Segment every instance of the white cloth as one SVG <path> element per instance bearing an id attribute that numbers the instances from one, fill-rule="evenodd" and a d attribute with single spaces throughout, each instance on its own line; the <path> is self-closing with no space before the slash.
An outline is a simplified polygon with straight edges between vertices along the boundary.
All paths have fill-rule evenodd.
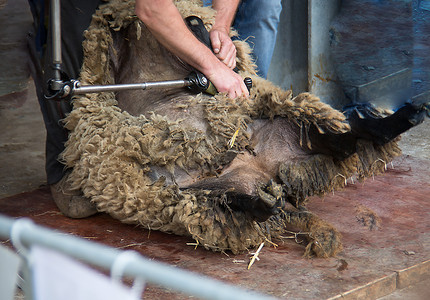
<path id="1" fill-rule="evenodd" d="M 129 288 L 92 269 L 87 266 L 64 255 L 38 246 L 33 246 L 30 253 L 32 265 L 34 294 L 34 300 L 56 300 L 60 299 L 65 300 L 115 300 L 119 299 L 126 300 L 135 300 L 139 299 Z"/>
<path id="2" fill-rule="evenodd" d="M 20 262 L 20 257 L 16 254 L 4 246 L 0 245 L 0 299 L 9 300 L 13 300 L 15 292 L 17 281 Z"/>

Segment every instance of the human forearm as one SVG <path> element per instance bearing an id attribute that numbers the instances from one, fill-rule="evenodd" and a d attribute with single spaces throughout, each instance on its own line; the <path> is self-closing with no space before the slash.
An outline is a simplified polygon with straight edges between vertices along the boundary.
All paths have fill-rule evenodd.
<path id="1" fill-rule="evenodd" d="M 221 61 L 227 66 L 232 69 L 236 67 L 236 49 L 229 35 L 231 25 L 235 16 L 239 0 L 213 0 L 213 7 L 217 12 L 214 25 L 211 30 L 210 34 L 213 50 L 217 58 Z"/>
<path id="2" fill-rule="evenodd" d="M 171 52 L 187 63 L 203 73 L 214 84 L 218 91 L 227 93 L 229 97 L 234 98 L 243 95 L 248 96 L 248 92 L 240 76 L 228 68 L 232 68 L 236 64 L 226 63 L 227 60 L 221 60 L 218 53 L 216 57 L 212 51 L 199 41 L 191 32 L 186 25 L 177 9 L 171 0 L 136 0 L 135 13 L 145 24 L 159 42 Z M 228 61 L 235 61 L 235 47 L 234 53 L 230 52 Z M 221 50 L 228 48 L 221 46 Z"/>
<path id="3" fill-rule="evenodd" d="M 233 22 L 236 12 L 240 0 L 213 0 L 212 7 L 218 12 L 215 19 L 215 23 L 214 27 L 220 30 L 223 30 L 228 33 Z"/>
<path id="4" fill-rule="evenodd" d="M 211 66 L 219 63 L 218 59 L 214 56 L 210 50 L 200 42 L 188 29 L 179 12 L 171 0 L 136 0 L 135 14 L 140 18 L 154 35 L 160 43 L 170 51 L 195 68 L 206 74 L 211 72 Z"/>

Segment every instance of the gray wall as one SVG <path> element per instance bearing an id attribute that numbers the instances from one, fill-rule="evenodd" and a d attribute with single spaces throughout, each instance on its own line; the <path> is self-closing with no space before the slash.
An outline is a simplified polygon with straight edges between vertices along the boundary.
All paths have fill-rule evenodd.
<path id="1" fill-rule="evenodd" d="M 330 52 L 330 23 L 339 11 L 341 0 L 282 0 L 283 8 L 280 21 L 277 40 L 271 65 L 269 70 L 268 79 L 286 89 L 292 88 L 294 94 L 309 91 L 317 95 L 324 101 L 338 107 L 342 105 L 344 96 L 342 91 L 337 82 Z"/>

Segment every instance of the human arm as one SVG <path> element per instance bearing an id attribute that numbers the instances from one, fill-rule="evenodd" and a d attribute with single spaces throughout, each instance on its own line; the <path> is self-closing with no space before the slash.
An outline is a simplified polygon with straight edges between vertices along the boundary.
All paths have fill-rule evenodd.
<path id="1" fill-rule="evenodd" d="M 230 98 L 235 98 L 242 95 L 248 96 L 249 94 L 241 77 L 230 69 L 212 53 L 212 51 L 199 41 L 191 32 L 187 27 L 179 12 L 171 0 L 136 0 L 135 11 L 136 15 L 141 19 L 161 44 L 174 54 L 204 74 L 215 86 L 219 92 L 226 92 Z"/>
<path id="2" fill-rule="evenodd" d="M 218 59 L 220 60 L 231 69 L 234 69 L 236 65 L 236 48 L 231 39 L 229 35 L 231 25 L 234 19 L 239 1 L 240 0 L 214 0 L 212 6 L 217 12 L 214 25 L 210 32 L 210 36 L 213 50 Z"/>

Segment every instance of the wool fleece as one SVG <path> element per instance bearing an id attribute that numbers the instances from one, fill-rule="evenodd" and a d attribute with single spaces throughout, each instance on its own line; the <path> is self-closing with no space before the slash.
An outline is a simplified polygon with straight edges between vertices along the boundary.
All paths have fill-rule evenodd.
<path id="1" fill-rule="evenodd" d="M 237 253 L 258 246 L 262 241 L 281 239 L 291 224 L 306 234 L 309 240 L 304 255 L 333 256 L 342 249 L 340 235 L 335 228 L 302 207 L 310 195 L 322 195 L 344 186 L 345 178 L 356 175 L 361 179 L 384 171 L 384 164 L 400 153 L 395 141 L 379 147 L 368 141 L 358 141 L 356 153 L 344 159 L 322 154 L 311 154 L 282 162 L 271 180 L 259 183 L 257 197 L 274 203 L 281 199 L 294 204 L 280 206 L 278 212 L 260 223 L 247 212 L 231 208 L 230 189 L 182 188 L 175 181 L 181 173 L 215 178 L 239 154 L 253 151 L 249 129 L 256 120 L 286 119 L 299 129 L 298 146 L 311 150 L 312 144 L 308 135 L 310 126 L 317 128 L 320 134 L 349 132 L 350 128 L 342 113 L 321 102 L 315 95 L 303 93 L 293 97 L 292 90 L 284 90 L 255 75 L 255 66 L 250 57 L 250 47 L 243 41 L 235 41 L 239 74 L 243 77 L 251 77 L 254 84 L 249 98 L 229 99 L 224 93 L 213 96 L 189 93 L 179 101 L 167 92 L 161 96 L 166 100 L 175 99 L 171 104 L 175 109 L 199 111 L 190 117 L 198 116 L 202 128 L 191 127 L 189 118 L 178 118 L 158 111 L 141 113 L 121 109 L 114 93 L 108 92 L 75 96 L 73 100 L 74 108 L 64 121 L 71 134 L 61 158 L 70 170 L 66 184 L 75 190 L 79 190 L 95 204 L 100 212 L 105 212 L 125 223 L 138 224 L 148 229 L 189 236 L 208 249 Z M 115 65 L 122 59 L 116 44 L 118 35 L 128 47 L 134 43 L 142 43 L 161 63 L 168 56 L 144 25 L 135 15 L 133 1 L 112 0 L 101 6 L 85 34 L 84 61 L 80 77 L 81 85 L 118 83 Z M 194 15 L 202 19 L 209 31 L 214 22 L 215 11 L 201 5 L 201 1 L 173 1 L 183 17 Z M 156 80 L 181 79 L 172 68 L 161 71 L 147 65 L 141 68 L 143 78 Z M 154 94 L 148 93 L 145 99 L 131 99 L 136 102 L 153 100 Z M 166 171 L 169 176 L 153 176 L 156 169 Z"/>

